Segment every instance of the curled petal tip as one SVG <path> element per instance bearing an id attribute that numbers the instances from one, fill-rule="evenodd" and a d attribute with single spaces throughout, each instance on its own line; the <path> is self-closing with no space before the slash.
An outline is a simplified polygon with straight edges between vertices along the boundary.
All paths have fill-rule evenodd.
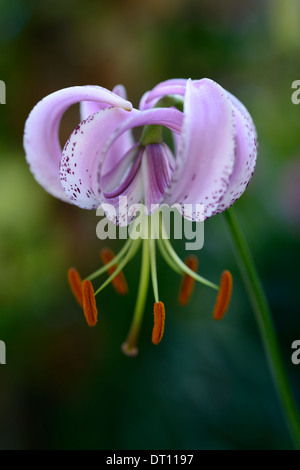
<path id="1" fill-rule="evenodd" d="M 127 100 L 124 104 L 123 109 L 127 111 L 132 111 L 133 107 L 131 103 L 128 101 Z"/>

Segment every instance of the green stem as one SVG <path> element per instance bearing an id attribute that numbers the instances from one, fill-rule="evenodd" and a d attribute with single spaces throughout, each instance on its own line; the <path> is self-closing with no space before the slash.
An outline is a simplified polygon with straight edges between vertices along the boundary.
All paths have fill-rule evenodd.
<path id="1" fill-rule="evenodd" d="M 234 244 L 235 251 L 237 259 L 241 272 L 256 318 L 273 379 L 292 438 L 296 449 L 300 450 L 300 421 L 296 404 L 290 387 L 281 356 L 274 326 L 268 303 L 259 278 L 247 243 L 243 233 L 231 208 L 224 213 L 225 219 Z"/>
<path id="2" fill-rule="evenodd" d="M 125 342 L 122 346 L 122 351 L 127 355 L 132 356 L 136 356 L 138 352 L 137 347 L 137 342 L 140 330 L 145 306 L 147 295 L 149 281 L 150 267 L 149 244 L 149 240 L 145 239 L 143 242 L 140 279 L 136 304 L 132 322 L 127 338 Z"/>
<path id="3" fill-rule="evenodd" d="M 162 142 L 162 127 L 159 125 L 146 125 L 143 130 L 142 136 L 141 136 L 140 140 L 140 144 L 144 146 L 148 145 L 149 144 L 158 143 Z"/>

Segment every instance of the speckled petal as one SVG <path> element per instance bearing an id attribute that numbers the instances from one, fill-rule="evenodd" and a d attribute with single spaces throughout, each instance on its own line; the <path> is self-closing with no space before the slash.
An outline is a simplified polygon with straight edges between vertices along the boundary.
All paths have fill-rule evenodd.
<path id="1" fill-rule="evenodd" d="M 59 175 L 59 166 L 61 158 L 61 148 L 58 134 L 60 121 L 63 114 L 69 106 L 81 101 L 94 101 L 119 107 L 128 110 L 132 110 L 132 105 L 128 101 L 124 100 L 117 95 L 101 87 L 93 86 L 77 86 L 64 89 L 51 94 L 38 103 L 31 112 L 26 122 L 24 137 L 24 145 L 27 161 L 34 176 L 41 186 L 52 195 L 65 201 L 68 201 L 61 186 Z"/>
<path id="2" fill-rule="evenodd" d="M 82 121 L 76 129 L 72 133 L 63 150 L 60 168 L 60 178 L 63 189 L 68 199 L 77 206 L 87 209 L 93 209 L 98 207 L 101 201 L 97 189 L 93 187 L 94 176 L 97 172 L 98 162 L 104 158 L 104 151 L 107 147 L 106 143 L 117 128 L 131 116 L 131 112 L 127 112 L 120 108 L 114 107 L 104 109 Z"/>
<path id="3" fill-rule="evenodd" d="M 204 79 L 197 81 L 188 81 L 186 88 L 184 107 L 184 118 L 176 160 L 176 164 L 171 183 L 166 200 L 169 204 L 204 204 L 204 215 L 200 214 L 199 217 L 193 216 L 195 220 L 203 220 L 214 214 L 218 207 L 220 201 L 226 192 L 233 169 L 235 154 L 235 122 L 231 103 L 225 90 L 214 82 L 208 79 Z"/>
<path id="4" fill-rule="evenodd" d="M 128 150 L 132 148 L 134 141 L 133 136 L 131 130 L 126 131 L 128 132 L 124 132 L 110 148 L 106 156 L 105 161 L 103 167 L 103 172 L 108 173 L 112 172 L 118 166 L 122 159 L 124 155 Z M 85 101 L 80 103 L 81 120 L 87 119 L 90 115 L 95 113 L 110 106 L 108 104 L 90 101 Z M 125 87 L 120 84 L 114 87 L 112 91 L 122 99 L 127 100 L 127 95 Z"/>
<path id="5" fill-rule="evenodd" d="M 93 101 L 84 101 L 80 102 L 80 120 L 82 121 L 86 119 L 91 115 L 96 113 L 97 112 L 110 106 L 110 105 L 104 103 Z"/>
<path id="6" fill-rule="evenodd" d="M 216 213 L 222 212 L 232 205 L 244 192 L 253 174 L 256 162 L 257 151 L 256 132 L 254 125 L 250 116 L 245 113 L 241 107 L 237 108 L 235 104 L 235 100 L 232 100 L 235 119 L 236 147 L 235 150 L 235 161 L 233 170 L 227 190 L 219 204 Z"/>
<path id="7" fill-rule="evenodd" d="M 230 100 L 235 108 L 236 108 L 243 117 L 249 124 L 256 139 L 257 136 L 256 129 L 252 118 L 248 110 L 247 109 L 241 101 L 232 94 L 231 93 L 227 91 L 227 95 L 229 96 Z"/>

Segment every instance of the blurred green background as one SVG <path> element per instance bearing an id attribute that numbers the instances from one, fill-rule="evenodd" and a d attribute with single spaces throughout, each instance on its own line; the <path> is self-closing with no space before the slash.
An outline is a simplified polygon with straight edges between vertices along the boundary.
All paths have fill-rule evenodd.
<path id="1" fill-rule="evenodd" d="M 15 449 L 290 449 L 291 443 L 272 383 L 253 315 L 239 273 L 222 216 L 217 216 L 205 222 L 205 244 L 198 256 L 201 274 L 217 282 L 222 269 L 229 268 L 234 275 L 234 293 L 229 313 L 220 324 L 213 323 L 212 316 L 215 293 L 197 284 L 190 306 L 179 308 L 176 301 L 180 279 L 159 259 L 159 289 L 167 311 L 165 337 L 157 348 L 151 344 L 153 298 L 150 289 L 140 341 L 140 354 L 135 360 L 123 356 L 119 349 L 127 334 L 135 301 L 140 258 L 136 257 L 125 271 L 130 287 L 129 297 L 119 299 L 109 285 L 97 299 L 100 320 L 96 329 L 89 329 L 68 288 L 65 272 L 74 264 L 84 276 L 98 267 L 100 242 L 96 237 L 96 214 L 56 200 L 42 190 L 34 180 L 25 162 L 22 141 L 24 123 L 32 107 L 44 96 L 58 89 L 73 85 L 98 84 L 110 89 L 117 83 L 123 83 L 133 104 L 137 106 L 141 95 L 160 81 L 174 77 L 212 78 L 243 101 L 253 116 L 259 136 L 259 156 L 254 177 L 246 193 L 234 206 L 250 244 L 270 302 L 284 360 L 297 400 L 300 406 L 300 366 L 291 364 L 291 343 L 300 337 L 299 293 L 300 177 L 300 107 L 291 103 L 291 83 L 300 77 L 300 4 L 298 0 L 109 0 L 50 0 L 42 2 L 35 0 L 0 0 L 0 77 L 7 85 L 6 105 L 0 105 L 0 336 L 7 346 L 7 365 L 0 366 L 0 449 Z M 77 114 L 70 111 L 62 122 L 62 139 L 66 138 L 78 121 Z M 184 242 L 176 241 L 176 248 L 184 257 Z M 122 244 L 110 242 L 115 251 Z"/>

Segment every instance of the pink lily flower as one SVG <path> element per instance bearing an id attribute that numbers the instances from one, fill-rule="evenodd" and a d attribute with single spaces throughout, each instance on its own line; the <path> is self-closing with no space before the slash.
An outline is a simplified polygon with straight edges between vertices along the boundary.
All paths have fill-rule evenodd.
<path id="1" fill-rule="evenodd" d="M 25 126 L 24 145 L 27 161 L 34 176 L 44 189 L 57 198 L 85 209 L 96 209 L 100 205 L 110 205 L 117 210 L 107 216 L 117 224 L 124 225 L 132 221 L 133 216 L 128 218 L 128 207 L 119 203 L 126 196 L 131 205 L 143 203 L 151 214 L 154 206 L 159 204 L 178 205 L 182 207 L 203 205 L 204 211 L 191 210 L 182 212 L 187 219 L 199 222 L 225 210 L 233 204 L 244 192 L 253 174 L 257 151 L 255 126 L 249 113 L 240 101 L 210 79 L 194 80 L 175 79 L 162 82 L 142 97 L 139 109 L 134 109 L 127 99 L 124 87 L 119 85 L 112 92 L 97 86 L 72 87 L 51 94 L 38 103 L 29 116 Z M 117 257 L 111 255 L 104 266 L 82 282 L 77 272 L 73 270 L 69 272 L 70 285 L 79 303 L 83 305 L 86 318 L 91 327 L 97 322 L 97 312 L 94 301 L 94 293 L 90 281 L 107 270 L 111 277 L 97 290 L 96 295 L 113 279 L 116 290 L 125 292 L 122 269 L 131 258 L 135 244 L 130 239 Z M 155 243 L 151 240 L 143 244 L 141 279 L 137 305 L 132 326 L 123 350 L 127 355 L 135 355 L 137 351 L 136 345 L 142 311 L 145 304 L 145 294 L 151 265 L 155 301 L 154 316 L 153 343 L 158 344 L 163 334 L 165 318 L 164 307 L 158 295 L 155 255 Z M 232 281 L 230 273 L 226 270 L 222 275 L 220 288 L 197 274 L 193 264 L 187 259 L 185 263 L 180 260 L 168 241 L 159 238 L 158 245 L 167 262 L 183 276 L 180 298 L 182 304 L 186 304 L 190 295 L 192 278 L 219 290 L 214 316 L 218 320 L 224 316 L 230 300 Z M 62 115 L 68 107 L 80 102 L 81 121 L 62 149 L 59 142 L 59 126 Z M 163 140 L 162 128 L 168 128 L 174 141 L 174 151 Z M 144 128 L 141 138 L 135 142 L 131 130 L 138 127 Z"/>

